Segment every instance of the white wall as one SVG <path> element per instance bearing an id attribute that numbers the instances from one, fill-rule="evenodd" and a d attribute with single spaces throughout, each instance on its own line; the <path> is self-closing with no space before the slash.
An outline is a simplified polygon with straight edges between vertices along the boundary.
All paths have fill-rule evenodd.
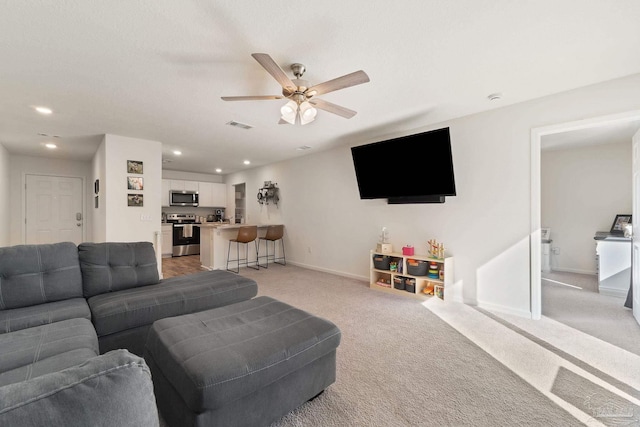
<path id="1" fill-rule="evenodd" d="M 458 197 L 447 197 L 446 203 L 434 205 L 387 205 L 384 200 L 359 200 L 349 147 L 343 147 L 224 177 L 227 184 L 247 183 L 247 204 L 248 222 L 284 222 L 287 261 L 368 280 L 369 250 L 374 248 L 381 226 L 389 227 L 392 244 L 397 248 L 408 243 L 414 245 L 418 253 L 426 253 L 426 242 L 433 238 L 443 242 L 454 259 L 455 287 L 447 294 L 479 306 L 524 315 L 530 315 L 529 244 L 531 207 L 530 194 L 530 137 L 532 128 L 634 110 L 640 108 L 640 74 L 629 77 L 426 127 L 413 129 L 404 134 L 450 126 Z M 277 182 L 280 188 L 281 202 L 278 208 L 260 206 L 251 195 L 259 189 L 265 179 Z"/>
<path id="2" fill-rule="evenodd" d="M 156 233 L 160 233 L 161 199 L 161 142 L 152 141 L 106 134 L 104 140 L 97 152 L 93 164 L 93 173 L 94 179 L 100 177 L 100 202 L 104 215 L 104 221 L 97 225 L 97 236 L 104 236 L 104 241 L 117 241 L 122 242 L 145 241 L 156 243 Z M 127 190 L 127 176 L 140 176 L 144 178 L 144 189 L 141 191 Z M 143 175 L 138 175 L 127 173 L 127 160 L 143 161 Z M 143 207 L 128 207 L 127 194 L 143 194 Z M 104 165 L 104 170 L 99 169 Z"/>
<path id="3" fill-rule="evenodd" d="M 85 190 L 84 205 L 85 228 L 83 241 L 92 241 L 93 192 L 91 163 L 87 161 L 76 161 L 42 157 L 11 155 L 9 164 L 10 176 L 10 184 L 9 197 L 3 200 L 11 200 L 10 209 L 10 245 L 24 244 L 25 240 L 24 226 L 25 208 L 25 174 L 35 174 L 82 178 Z"/>
<path id="4" fill-rule="evenodd" d="M 590 274 L 596 274 L 595 247 L 594 235 L 596 231 L 609 231 L 616 214 L 631 214 L 632 205 L 631 142 L 542 151 L 541 160 L 541 219 L 543 227 L 551 227 L 552 247 L 559 247 L 560 253 L 551 257 L 553 270 Z"/>
<path id="5" fill-rule="evenodd" d="M 9 232 L 10 228 L 10 216 L 9 205 L 10 183 L 9 154 L 2 144 L 0 144 L 0 247 L 9 246 L 10 244 Z"/>

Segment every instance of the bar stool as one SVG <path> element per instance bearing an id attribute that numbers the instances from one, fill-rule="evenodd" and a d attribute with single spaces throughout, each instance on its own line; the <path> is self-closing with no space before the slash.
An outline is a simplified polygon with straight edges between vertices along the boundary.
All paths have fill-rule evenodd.
<path id="1" fill-rule="evenodd" d="M 261 267 L 268 268 L 269 259 L 272 259 L 274 263 L 282 265 L 286 265 L 285 254 L 283 239 L 283 225 L 269 225 L 266 232 L 265 236 L 259 238 L 258 247 L 259 249 L 261 241 L 265 241 L 266 255 L 259 256 L 258 259 L 265 258 L 266 260 L 265 265 L 257 264 Z M 276 240 L 280 240 L 281 244 L 281 248 L 282 256 L 276 257 Z M 270 258 L 268 247 L 269 247 L 269 242 L 273 242 L 273 253 Z"/>
<path id="2" fill-rule="evenodd" d="M 239 226 L 237 237 L 229 240 L 229 244 L 228 251 L 226 269 L 233 272 L 238 273 L 241 265 L 258 270 L 258 246 L 256 241 L 257 235 L 257 226 Z M 253 241 L 256 249 L 256 266 L 249 266 L 248 255 L 248 244 Z M 230 259 L 231 244 L 236 243 L 236 259 Z M 239 244 L 245 244 L 245 258 L 239 258 Z M 229 269 L 229 262 L 237 262 L 237 267 L 235 270 Z"/>

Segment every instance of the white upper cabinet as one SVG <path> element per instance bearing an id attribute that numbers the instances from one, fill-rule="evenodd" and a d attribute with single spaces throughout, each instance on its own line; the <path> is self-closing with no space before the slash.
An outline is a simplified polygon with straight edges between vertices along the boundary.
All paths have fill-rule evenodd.
<path id="1" fill-rule="evenodd" d="M 226 208 L 226 185 L 224 184 L 207 182 L 199 182 L 199 207 L 211 207 Z"/>
<path id="2" fill-rule="evenodd" d="M 170 190 L 189 191 L 194 191 L 199 192 L 199 182 L 195 181 L 179 180 L 170 180 Z"/>

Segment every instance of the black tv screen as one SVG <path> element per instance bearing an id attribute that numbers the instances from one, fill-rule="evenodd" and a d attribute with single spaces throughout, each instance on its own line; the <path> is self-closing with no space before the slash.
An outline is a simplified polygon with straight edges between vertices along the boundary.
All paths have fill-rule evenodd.
<path id="1" fill-rule="evenodd" d="M 363 145 L 351 148 L 353 160 L 360 197 L 362 199 L 388 198 L 390 203 L 444 203 L 444 196 L 455 196 L 456 193 L 449 127 Z"/>

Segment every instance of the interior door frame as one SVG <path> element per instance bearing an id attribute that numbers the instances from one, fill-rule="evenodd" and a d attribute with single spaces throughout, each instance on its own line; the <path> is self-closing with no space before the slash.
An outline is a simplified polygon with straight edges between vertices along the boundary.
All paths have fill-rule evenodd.
<path id="1" fill-rule="evenodd" d="M 64 178 L 77 178 L 81 180 L 81 206 L 83 218 L 82 225 L 82 240 L 86 241 L 87 222 L 86 207 L 86 191 L 85 184 L 86 186 L 85 177 L 73 175 L 65 175 L 46 173 L 40 173 L 22 172 L 21 197 L 21 221 L 22 225 L 21 230 L 21 240 L 24 245 L 26 242 L 26 228 L 27 192 L 26 184 L 28 175 L 53 177 Z"/>
<path id="2" fill-rule="evenodd" d="M 627 112 L 590 118 L 581 120 L 534 128 L 531 129 L 531 142 L 530 195 L 531 199 L 530 226 L 530 308 L 532 319 L 537 320 L 541 319 L 542 304 L 541 299 L 541 169 L 541 139 L 545 136 L 569 131 L 595 128 L 606 125 L 640 120 L 640 110 L 633 110 Z M 637 197 L 634 193 L 631 197 Z"/>

